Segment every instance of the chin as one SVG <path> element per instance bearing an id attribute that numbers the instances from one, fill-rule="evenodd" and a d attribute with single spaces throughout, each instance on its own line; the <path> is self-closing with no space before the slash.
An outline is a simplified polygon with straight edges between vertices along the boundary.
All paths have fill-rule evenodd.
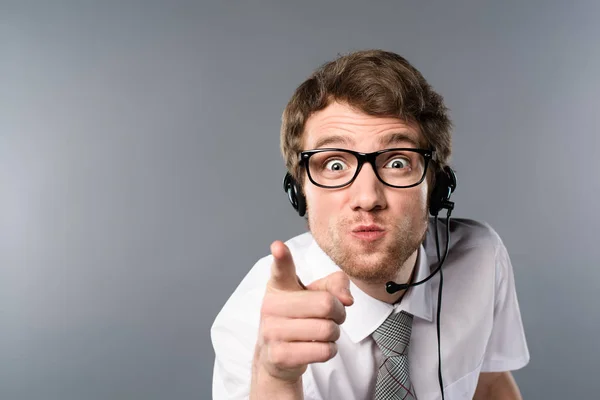
<path id="1" fill-rule="evenodd" d="M 384 284 L 391 280 L 394 280 L 398 272 L 399 267 L 386 268 L 384 269 L 379 266 L 366 267 L 363 265 L 359 266 L 355 265 L 345 265 L 347 266 L 340 267 L 349 277 L 368 284 Z"/>
<path id="2" fill-rule="evenodd" d="M 351 250 L 338 248 L 338 251 L 334 251 L 329 254 L 332 259 L 349 277 L 354 278 L 366 283 L 379 283 L 383 284 L 395 278 L 404 262 L 403 257 L 393 253 L 386 252 L 381 249 L 369 252 Z"/>

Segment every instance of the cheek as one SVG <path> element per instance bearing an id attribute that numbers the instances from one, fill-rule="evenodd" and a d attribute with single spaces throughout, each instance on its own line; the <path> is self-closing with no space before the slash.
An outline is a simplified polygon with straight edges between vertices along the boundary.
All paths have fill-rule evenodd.
<path id="1" fill-rule="evenodd" d="M 338 217 L 343 206 L 343 202 L 342 193 L 338 192 L 326 192 L 313 188 L 306 191 L 306 196 L 309 222 L 313 229 L 327 229 L 328 224 Z"/>
<path id="2" fill-rule="evenodd" d="M 428 193 L 429 195 L 428 185 L 423 184 L 418 186 L 419 191 L 417 195 L 416 196 L 418 199 L 420 204 L 423 209 L 426 209 L 428 205 Z"/>
<path id="3" fill-rule="evenodd" d="M 407 189 L 397 189 L 400 191 L 390 193 L 389 197 L 388 207 L 393 215 L 400 219 L 407 219 L 417 221 L 419 221 L 427 217 L 428 213 L 427 188 L 425 185 L 420 185 L 416 187 Z"/>
<path id="4" fill-rule="evenodd" d="M 421 215 L 425 214 L 425 219 L 428 215 L 428 189 L 427 185 L 421 185 L 414 188 L 418 190 L 413 197 L 415 201 L 415 208 L 418 209 Z"/>

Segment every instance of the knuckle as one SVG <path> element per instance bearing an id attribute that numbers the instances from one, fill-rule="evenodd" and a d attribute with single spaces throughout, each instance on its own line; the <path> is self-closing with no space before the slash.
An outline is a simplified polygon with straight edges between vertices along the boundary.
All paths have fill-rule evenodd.
<path id="1" fill-rule="evenodd" d="M 346 311 L 345 307 L 342 307 L 340 313 L 341 311 L 341 315 L 340 324 L 345 322 L 346 316 Z"/>
<path id="2" fill-rule="evenodd" d="M 322 292 L 321 295 L 320 303 L 320 307 L 322 315 L 320 316 L 324 317 L 327 317 L 331 315 L 335 309 L 335 298 L 331 293 L 327 292 Z"/>
<path id="3" fill-rule="evenodd" d="M 269 345 L 268 354 L 268 360 L 270 364 L 276 367 L 282 367 L 282 364 L 285 359 L 284 354 L 286 353 L 282 349 L 283 346 L 279 343 L 273 343 Z"/>
<path id="4" fill-rule="evenodd" d="M 330 335 L 329 337 L 330 341 L 336 341 L 340 338 L 341 334 L 341 331 L 339 325 L 332 321 L 330 321 L 331 330 Z"/>
<path id="5" fill-rule="evenodd" d="M 319 339 L 329 341 L 334 341 L 339 339 L 340 333 L 340 329 L 338 325 L 334 321 L 328 320 L 320 320 L 317 330 L 318 331 Z"/>
<path id="6" fill-rule="evenodd" d="M 328 343 L 324 343 L 322 347 L 321 356 L 323 361 L 325 361 L 329 360 L 334 357 L 337 353 L 337 344 L 335 343 L 330 342 Z"/>
<path id="7" fill-rule="evenodd" d="M 278 343 L 273 343 L 269 346 L 268 355 L 268 360 L 270 364 L 279 369 L 284 369 L 292 367 L 291 363 L 290 352 L 287 347 L 286 343 L 280 342 Z"/>
<path id="8" fill-rule="evenodd" d="M 337 352 L 337 344 L 332 342 L 327 342 L 325 343 L 318 343 L 312 344 L 315 346 L 311 352 L 312 354 L 313 362 L 325 362 L 329 360 L 334 357 Z"/>
<path id="9" fill-rule="evenodd" d="M 269 342 L 277 340 L 277 324 L 273 322 L 274 318 L 272 317 L 263 317 L 261 325 L 261 336 L 264 342 Z"/>

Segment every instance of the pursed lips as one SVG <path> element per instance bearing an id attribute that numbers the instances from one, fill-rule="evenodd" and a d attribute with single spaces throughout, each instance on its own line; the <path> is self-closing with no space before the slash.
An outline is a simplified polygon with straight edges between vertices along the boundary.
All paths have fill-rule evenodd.
<path id="1" fill-rule="evenodd" d="M 351 235 L 359 239 L 367 241 L 372 241 L 377 240 L 385 236 L 386 232 L 384 228 L 378 225 L 374 224 L 368 225 L 359 225 L 354 227 L 351 232 Z"/>
<path id="2" fill-rule="evenodd" d="M 352 229 L 352 232 L 373 231 L 384 231 L 384 229 L 378 225 L 374 224 L 369 224 L 371 225 L 361 225 L 357 226 Z"/>

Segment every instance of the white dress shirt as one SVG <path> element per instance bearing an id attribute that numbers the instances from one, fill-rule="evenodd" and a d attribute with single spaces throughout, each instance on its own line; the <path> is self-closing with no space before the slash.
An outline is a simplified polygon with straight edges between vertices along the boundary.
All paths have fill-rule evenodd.
<path id="1" fill-rule="evenodd" d="M 446 400 L 473 399 L 480 372 L 499 372 L 519 369 L 528 363 L 529 356 L 516 293 L 512 266 L 506 249 L 497 233 L 488 224 L 466 219 L 451 219 L 449 252 L 443 267 L 444 280 L 442 290 L 441 327 L 441 342 L 442 374 Z M 373 399 L 375 382 L 382 355 L 370 334 L 393 312 L 403 310 L 414 315 L 409 351 L 410 377 L 419 400 L 441 399 L 438 380 L 437 307 L 439 273 L 422 285 L 410 288 L 400 303 L 393 305 L 371 298 L 351 282 L 350 289 L 355 299 L 354 305 L 346 307 L 347 317 L 342 325 L 336 356 L 327 362 L 310 364 L 303 376 L 304 398 L 312 400 L 328 399 L 353 400 Z M 272 259 L 271 254 L 256 263 L 230 297 L 216 318 L 211 330 L 211 337 L 216 356 L 213 375 L 213 399 L 247 399 L 249 395 L 254 351 L 258 333 L 261 306 L 266 284 L 269 278 Z M 319 247 L 309 232 L 293 238 L 286 243 L 291 251 L 299 278 L 307 285 L 340 269 Z M 419 249 L 416 267 L 416 282 L 426 278 L 438 263 L 433 226 L 431 219 L 426 239 Z M 445 242 L 445 219 L 438 222 L 441 255 L 443 255 Z"/>

